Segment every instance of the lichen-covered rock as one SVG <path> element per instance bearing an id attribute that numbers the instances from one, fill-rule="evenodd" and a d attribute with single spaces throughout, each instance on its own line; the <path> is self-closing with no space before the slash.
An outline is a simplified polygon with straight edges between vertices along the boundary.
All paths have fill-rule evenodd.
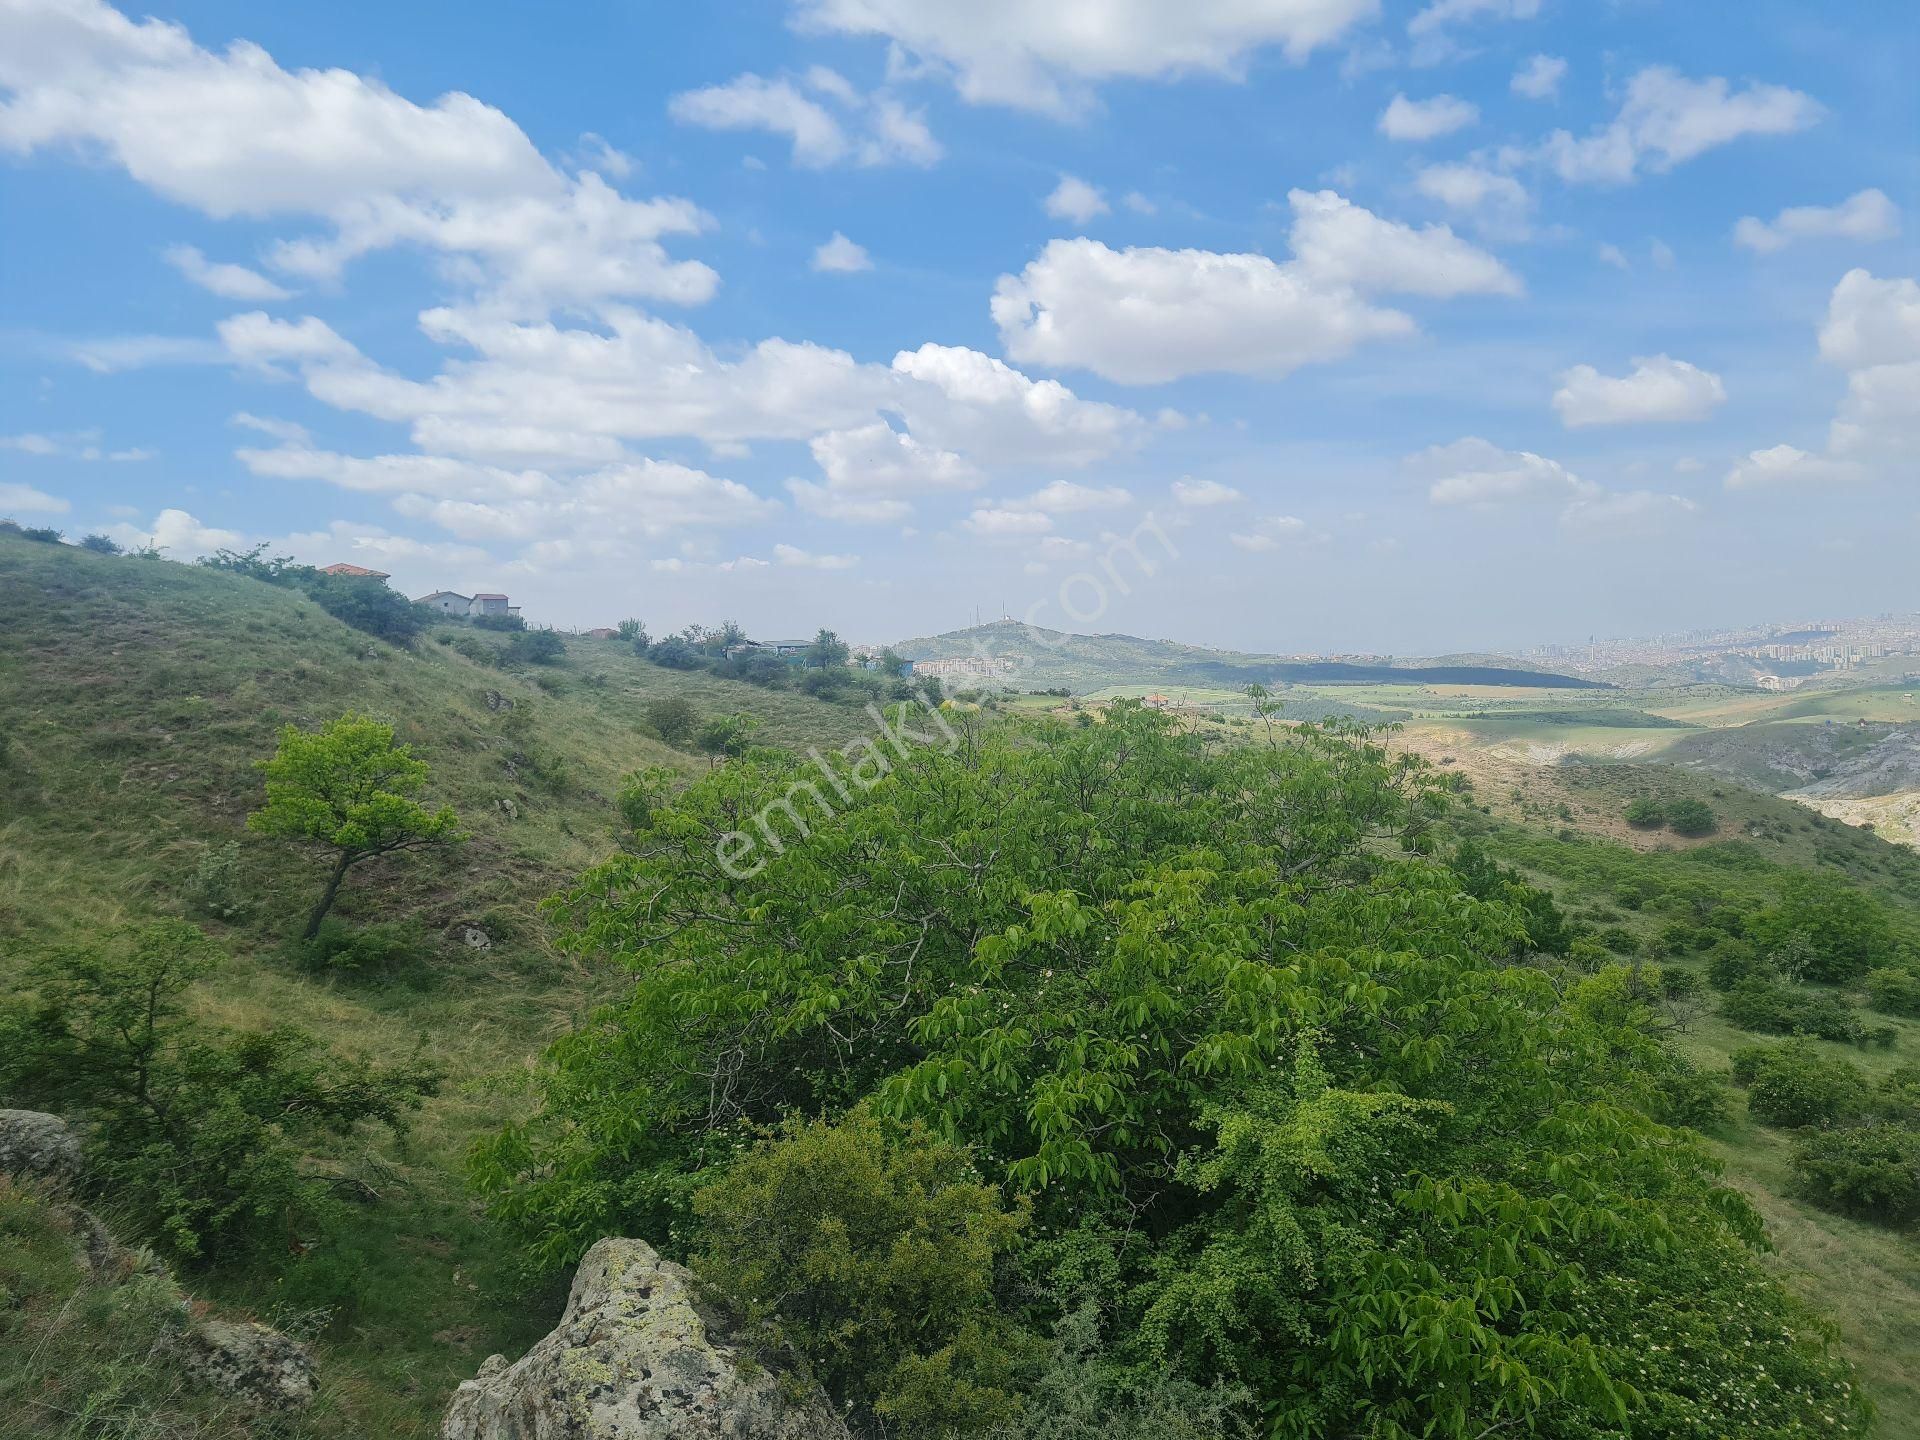
<path id="1" fill-rule="evenodd" d="M 79 1178 L 84 1162 L 80 1139 L 61 1117 L 36 1111 L 0 1109 L 0 1172 L 19 1177 L 35 1177 L 58 1183 L 67 1183 Z"/>
<path id="2" fill-rule="evenodd" d="M 603 1239 L 580 1263 L 562 1322 L 515 1364 L 493 1356 L 455 1395 L 443 1425 L 442 1440 L 847 1440 L 847 1428 L 816 1390 L 796 1401 L 789 1384 L 765 1369 L 745 1364 L 739 1349 L 715 1337 L 694 1302 L 692 1276 L 636 1239 Z"/>
<path id="3" fill-rule="evenodd" d="M 261 1412 L 278 1413 L 299 1410 L 312 1401 L 316 1386 L 311 1349 L 262 1324 L 214 1319 L 191 1322 L 172 1343 L 183 1367 L 204 1383 Z"/>

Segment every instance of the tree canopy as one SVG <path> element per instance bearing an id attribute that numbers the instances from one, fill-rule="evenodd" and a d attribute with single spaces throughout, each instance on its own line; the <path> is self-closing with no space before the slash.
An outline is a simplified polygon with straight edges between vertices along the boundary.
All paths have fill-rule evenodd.
<path id="1" fill-rule="evenodd" d="M 690 1226 L 691 1197 L 730 1172 L 745 1136 L 786 1119 L 873 1114 L 965 1147 L 984 1180 L 1029 1214 L 1001 1303 L 1026 1327 L 1049 1332 L 1092 1290 L 1106 1305 L 1114 1365 L 1238 1390 L 1274 1436 L 1347 1434 L 1473 1436 L 1506 1427 L 1542 1436 L 1850 1433 L 1861 1413 L 1845 1368 L 1753 1258 L 1761 1227 L 1695 1139 L 1649 1118 L 1676 1065 L 1610 971 L 1586 979 L 1536 955 L 1522 886 L 1486 868 L 1472 883 L 1436 857 L 1446 802 L 1418 764 L 1347 728 L 1303 726 L 1268 744 L 1216 747 L 1137 707 L 1117 705 L 1093 726 L 968 727 L 957 750 L 898 747 L 882 783 L 824 818 L 820 806 L 875 759 L 855 746 L 829 773 L 756 750 L 648 808 L 627 850 L 586 875 L 557 905 L 570 943 L 630 964 L 632 989 L 548 1054 L 543 1112 L 481 1147 L 474 1170 L 496 1213 L 543 1263 L 565 1263 L 606 1232 L 668 1238 Z M 721 865 L 715 844 L 755 813 L 786 829 L 785 853 L 747 880 Z"/>
<path id="2" fill-rule="evenodd" d="M 354 866 L 383 855 L 461 839 L 451 808 L 428 811 L 413 798 L 429 780 L 429 767 L 405 745 L 396 745 L 392 725 L 350 712 L 310 733 L 290 724 L 282 729 L 277 754 L 257 763 L 266 780 L 266 805 L 248 816 L 248 827 L 258 833 L 308 843 L 333 851 L 334 863 L 326 889 L 309 919 L 303 936 L 311 940 L 334 903 L 344 877 Z"/>

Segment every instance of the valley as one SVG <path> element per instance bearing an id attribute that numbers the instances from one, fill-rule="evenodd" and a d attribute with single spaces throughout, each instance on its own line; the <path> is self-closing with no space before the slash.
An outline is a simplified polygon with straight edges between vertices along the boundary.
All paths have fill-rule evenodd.
<path id="1" fill-rule="evenodd" d="M 204 1301 L 315 1337 L 319 1396 L 288 1434 L 431 1436 L 449 1394 L 490 1353 L 519 1354 L 553 1322 L 566 1270 L 537 1256 L 515 1186 L 534 1183 L 543 1209 L 566 1163 L 502 1171 L 492 1149 L 561 1105 L 553 1059 L 623 1011 L 646 956 L 582 939 L 581 915 L 623 893 L 592 876 L 646 872 L 632 826 L 726 785 L 783 784 L 780 755 L 844 746 L 869 728 L 857 705 L 653 663 L 619 640 L 564 637 L 562 653 L 538 664 L 509 659 L 510 634 L 431 626 L 408 648 L 370 639 L 288 588 L 205 567 L 95 555 L 0 536 L 0 705 L 8 719 L 0 781 L 0 965 L 15 986 L 36 954 L 170 915 L 191 918 L 225 957 L 192 997 L 197 1021 L 244 1033 L 292 1024 L 346 1055 L 389 1066 L 426 1056 L 443 1079 L 402 1134 L 359 1129 L 307 1158 L 364 1197 L 324 1222 L 293 1223 L 288 1245 L 181 1272 Z M 1557 906 L 1579 962 L 1557 982 L 1580 990 L 1644 964 L 1670 977 L 1640 1012 L 1720 1097 L 1694 1118 L 1717 1165 L 1765 1220 L 1773 1245 L 1764 1266 L 1834 1324 L 1889 1437 L 1920 1435 L 1920 1250 L 1911 1231 L 1840 1216 L 1805 1199 L 1792 1177 L 1790 1133 L 1748 1116 L 1726 1067 L 1756 1036 L 1719 1016 L 1705 977 L 1729 916 L 1775 908 L 1803 875 L 1824 876 L 1880 906 L 1901 946 L 1920 944 L 1920 863 L 1888 819 L 1874 832 L 1844 820 L 1895 808 L 1914 783 L 1903 692 L 1875 686 L 1758 694 L 1724 686 L 1566 687 L 1534 671 L 1517 684 L 1417 679 L 1312 685 L 1273 676 L 1281 726 L 1342 716 L 1398 726 L 1382 738 L 1453 796 L 1443 844 L 1482 854 Z M 247 831 L 261 794 L 255 768 L 286 724 L 308 731 L 351 709 L 382 719 L 432 767 L 431 798 L 452 804 L 469 839 L 445 852 L 375 861 L 346 888 L 322 951 L 289 942 L 319 880 L 313 861 Z M 989 753 L 996 726 L 1054 725 L 1061 736 L 1158 723 L 1233 756 L 1271 744 L 1248 696 L 1224 685 L 1185 689 L 1107 653 L 1102 685 L 1068 696 L 961 688 L 949 707 L 968 745 Z M 1920 1046 L 1920 1018 L 1860 1010 L 1863 1041 L 1798 1041 L 1876 1084 L 1893 1081 Z M 655 703 L 683 699 L 695 718 L 749 714 L 766 749 L 731 759 L 661 738 Z M 868 811 L 855 809 L 780 864 L 856 864 Z M 1628 821 L 1630 805 L 1702 803 L 1712 826 L 1697 835 Z M 827 882 L 806 869 L 780 883 L 808 895 Z"/>

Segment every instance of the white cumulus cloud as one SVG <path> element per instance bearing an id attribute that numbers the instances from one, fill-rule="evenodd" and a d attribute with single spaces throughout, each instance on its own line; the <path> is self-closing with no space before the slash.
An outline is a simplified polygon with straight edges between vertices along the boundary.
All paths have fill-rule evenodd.
<path id="1" fill-rule="evenodd" d="M 1687 362 L 1661 355 L 1634 358 L 1632 373 L 1617 377 L 1603 375 L 1592 366 L 1581 365 L 1564 372 L 1552 402 L 1563 423 L 1570 428 L 1599 425 L 1705 420 L 1727 397 L 1721 377 Z"/>
<path id="2" fill-rule="evenodd" d="M 1660 173 L 1746 136 L 1784 136 L 1812 126 L 1823 114 L 1821 106 L 1807 94 L 1779 85 L 1751 82 L 1736 91 L 1725 78 L 1690 79 L 1668 66 L 1650 66 L 1633 75 L 1614 121 L 1580 139 L 1563 130 L 1549 136 L 1540 153 L 1564 180 L 1575 183 L 1628 183 L 1644 169 Z"/>
<path id="3" fill-rule="evenodd" d="M 1043 202 L 1043 207 L 1048 215 L 1083 225 L 1098 215 L 1109 213 L 1110 207 L 1099 188 L 1075 176 L 1063 175 L 1054 189 Z"/>
<path id="4" fill-rule="evenodd" d="M 152 547 L 178 557 L 196 557 L 224 549 L 235 549 L 244 545 L 244 538 L 239 532 L 205 525 L 189 512 L 176 508 L 166 508 L 159 512 L 149 526 L 143 528 L 124 523 L 108 527 L 108 536 L 131 548 Z"/>
<path id="5" fill-rule="evenodd" d="M 1596 497 L 1602 492 L 1555 461 L 1531 452 L 1504 450 L 1481 437 L 1468 437 L 1450 444 L 1433 447 L 1409 459 L 1410 467 L 1429 478 L 1429 499 L 1438 506 L 1489 506 L 1510 503 L 1566 503 Z"/>
<path id="6" fill-rule="evenodd" d="M 733 131 L 758 130 L 787 137 L 794 165 L 819 169 L 846 162 L 869 167 L 903 163 L 924 167 L 937 163 L 944 153 L 921 116 L 885 91 L 865 98 L 843 77 L 824 67 L 814 67 L 800 82 L 745 73 L 725 83 L 677 94 L 669 102 L 669 114 L 678 122 L 709 129 Z"/>
<path id="7" fill-rule="evenodd" d="M 1725 478 L 1725 486 L 1733 491 L 1800 486 L 1824 486 L 1860 478 L 1859 468 L 1848 463 L 1783 444 L 1753 452 L 1734 465 Z"/>
<path id="8" fill-rule="evenodd" d="M 1799 240 L 1821 239 L 1882 240 L 1898 237 L 1901 228 L 1898 208 L 1878 188 L 1862 190 L 1834 207 L 1806 206 L 1784 209 L 1770 222 L 1751 216 L 1740 218 L 1733 231 L 1736 243 L 1760 253 L 1773 253 Z"/>
<path id="9" fill-rule="evenodd" d="M 65 513 L 70 507 L 69 502 L 23 483 L 13 482 L 0 482 L 0 518 L 21 514 L 54 514 Z"/>
<path id="10" fill-rule="evenodd" d="M 215 218 L 318 220 L 329 229 L 280 243 L 269 252 L 272 267 L 303 278 L 333 278 L 358 255 L 400 244 L 416 244 L 468 262 L 474 284 L 521 302 L 623 295 L 694 304 L 711 296 L 718 278 L 704 263 L 672 260 L 660 242 L 669 235 L 697 233 L 708 221 L 697 208 L 682 200 L 633 201 L 619 195 L 596 173 L 564 174 L 547 161 L 511 118 L 458 91 L 423 106 L 351 70 L 284 70 L 259 45 L 238 40 L 221 53 L 200 48 L 183 27 L 154 19 L 133 21 L 101 0 L 9 0 L 6 44 L 0 47 L 0 151 L 26 155 L 54 146 L 80 146 L 111 161 L 153 192 Z"/>
<path id="11" fill-rule="evenodd" d="M 1041 535 L 1052 529 L 1052 518 L 1043 512 L 993 507 L 974 509 L 962 524 L 964 528 L 979 538 L 991 540 L 1022 540 Z"/>
<path id="12" fill-rule="evenodd" d="M 1445 93 L 1420 101 L 1409 100 L 1404 94 L 1396 94 L 1378 120 L 1377 130 L 1386 137 L 1395 141 L 1422 142 L 1447 135 L 1477 123 L 1480 114 L 1476 105 Z"/>
<path id="13" fill-rule="evenodd" d="M 815 249 L 811 263 L 815 271 L 827 273 L 856 273 L 872 269 L 872 261 L 866 249 L 836 230 L 828 240 Z"/>
<path id="14" fill-rule="evenodd" d="M 827 571 L 838 571 L 854 568 L 859 562 L 859 557 L 854 555 L 811 552 L 785 543 L 778 543 L 772 548 L 776 563 L 786 566 Z"/>
<path id="15" fill-rule="evenodd" d="M 238 264 L 209 261 L 195 246 L 175 245 L 163 252 L 163 258 L 193 284 L 221 298 L 244 302 L 262 303 L 286 299 L 291 292 L 258 272 Z"/>
<path id="16" fill-rule="evenodd" d="M 1092 239 L 1054 240 L 1019 275 L 1000 278 L 991 307 L 1007 351 L 1014 359 L 1058 367 L 1083 367 L 1122 383 L 1156 383 L 1210 370 L 1281 376 L 1303 365 L 1339 359 L 1366 341 L 1402 337 L 1415 332 L 1410 316 L 1369 303 L 1369 292 L 1439 296 L 1520 293 L 1520 282 L 1499 261 L 1438 225 L 1417 229 L 1378 217 L 1331 192 L 1293 191 L 1293 259 L 1282 264 L 1262 255 L 1151 248 L 1114 250 Z"/>
<path id="17" fill-rule="evenodd" d="M 1542 54 L 1535 54 L 1512 77 L 1510 87 L 1513 93 L 1527 99 L 1543 101 L 1555 99 L 1569 67 L 1566 59 Z"/>
<path id="18" fill-rule="evenodd" d="M 1171 486 L 1171 494 L 1176 503 L 1184 507 L 1203 508 L 1235 503 L 1243 498 L 1241 491 L 1211 479 L 1199 480 L 1189 476 L 1176 479 Z"/>
<path id="19" fill-rule="evenodd" d="M 1133 495 L 1122 486 L 1096 487 L 1065 480 L 1057 480 L 1026 496 L 1000 502 L 1004 509 L 1016 511 L 1032 511 L 1058 515 L 1127 507 L 1133 503 Z"/>
<path id="20" fill-rule="evenodd" d="M 1434 0 L 1409 21 L 1408 32 L 1415 37 L 1428 36 L 1449 26 L 1485 18 L 1511 20 L 1525 20 L 1534 18 L 1540 9 L 1540 0 Z"/>
<path id="21" fill-rule="evenodd" d="M 963 5 L 946 0 L 795 0 L 796 21 L 806 30 L 884 37 L 902 60 L 950 77 L 966 100 L 1067 114 L 1088 107 L 1096 84 L 1115 79 L 1170 79 L 1194 73 L 1239 77 L 1252 54 L 1271 45 L 1295 63 L 1339 40 L 1379 11 L 1379 0 L 1069 0 L 1040 5 L 1027 0 L 975 0 Z"/>

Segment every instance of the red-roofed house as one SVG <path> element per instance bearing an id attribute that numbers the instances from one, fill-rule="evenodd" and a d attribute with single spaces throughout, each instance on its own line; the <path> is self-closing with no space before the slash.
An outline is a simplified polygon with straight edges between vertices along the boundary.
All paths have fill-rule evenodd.
<path id="1" fill-rule="evenodd" d="M 322 567 L 321 573 L 326 574 L 379 580 L 384 582 L 390 578 L 389 573 L 342 562 Z"/>

